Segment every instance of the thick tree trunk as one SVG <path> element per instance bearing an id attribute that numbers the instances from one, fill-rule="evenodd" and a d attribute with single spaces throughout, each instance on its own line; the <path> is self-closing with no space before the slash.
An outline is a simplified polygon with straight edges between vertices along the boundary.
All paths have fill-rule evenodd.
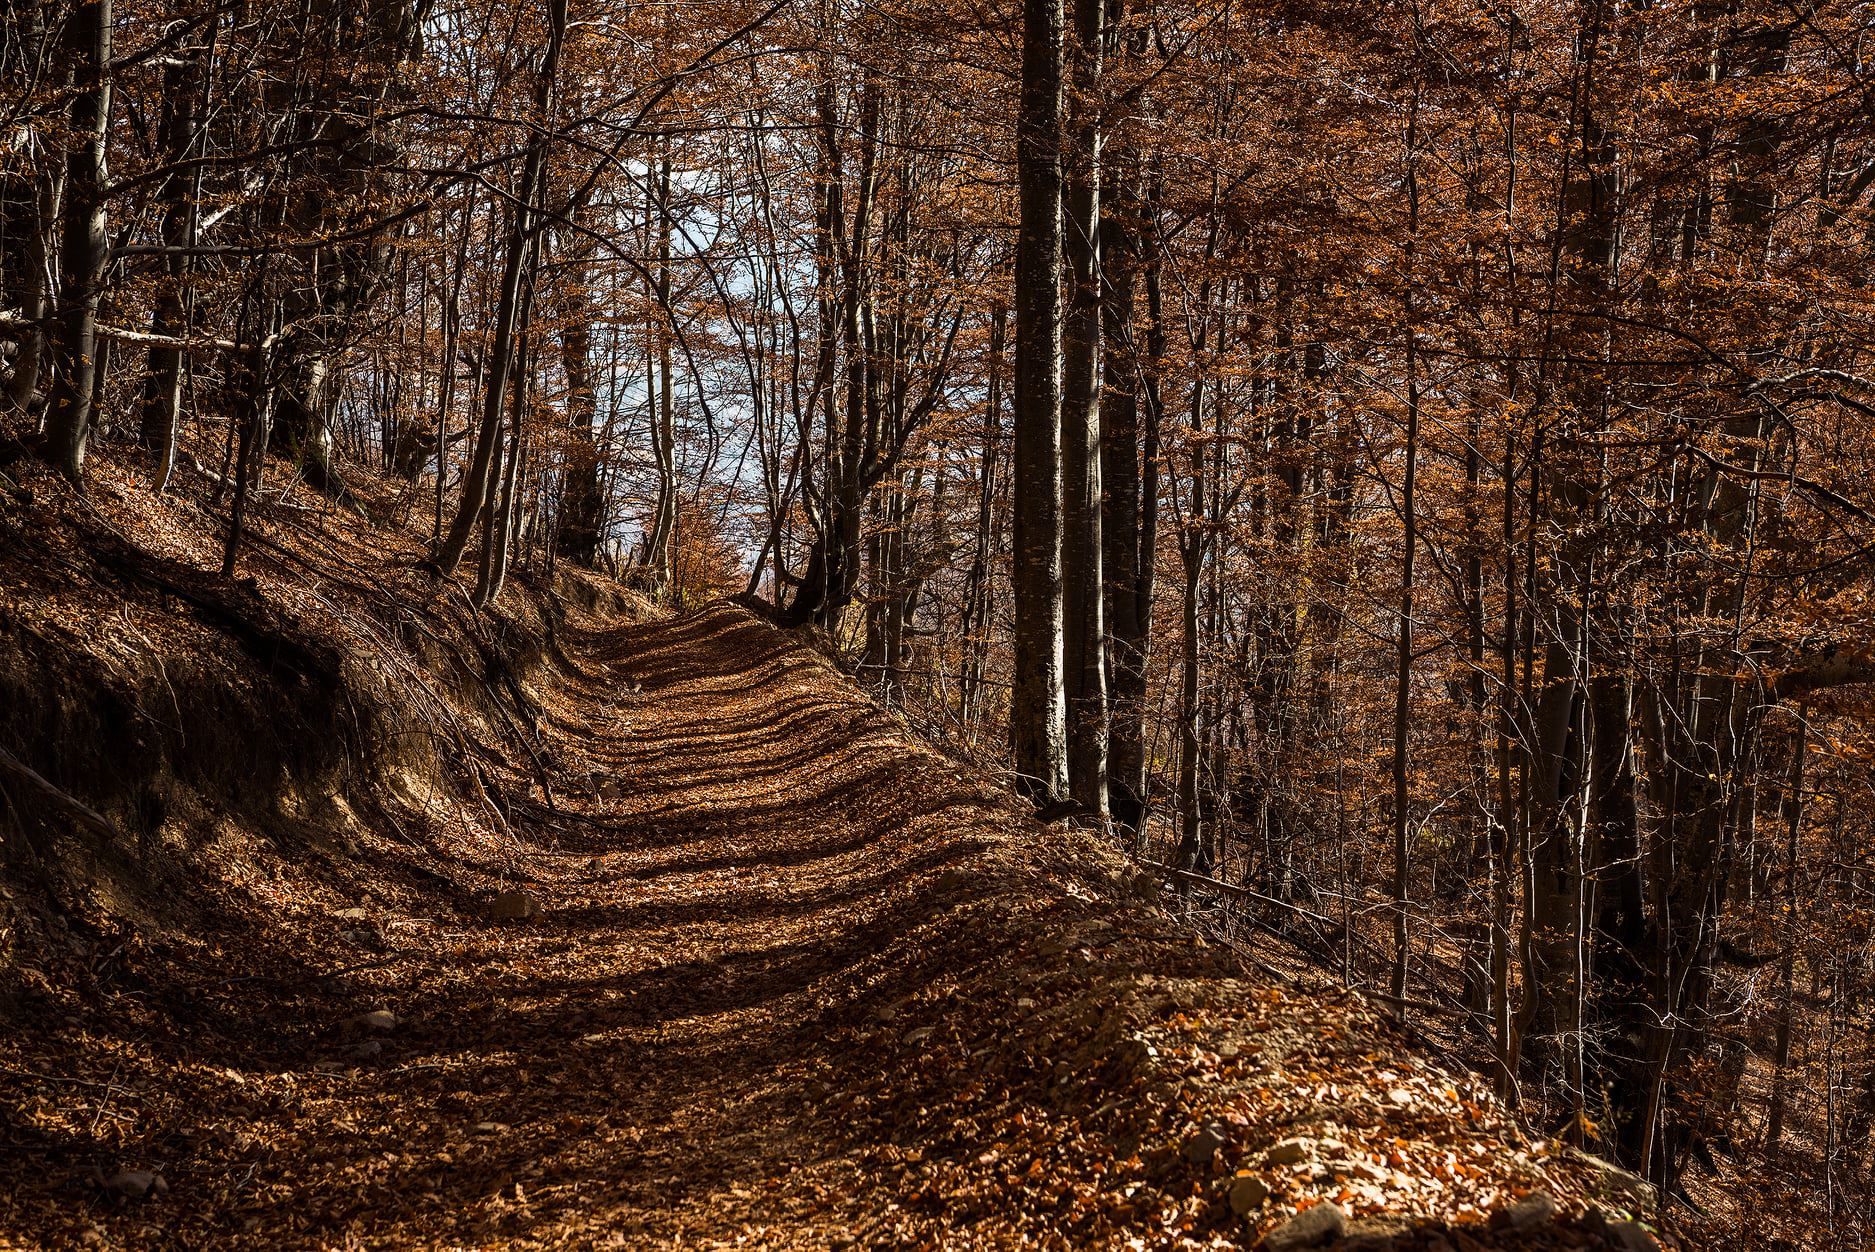
<path id="1" fill-rule="evenodd" d="M 73 92 L 68 115 L 71 133 L 61 218 L 60 287 L 55 316 L 54 374 L 45 426 L 47 458 L 75 485 L 81 485 L 86 452 L 93 425 L 98 360 L 97 313 L 110 252 L 106 232 L 106 151 L 111 92 L 108 70 L 111 59 L 112 0 L 79 0 L 66 22 L 65 49 L 72 68 Z"/>
<path id="2" fill-rule="evenodd" d="M 853 598 L 861 571 L 861 547 L 867 491 L 877 445 L 872 401 L 877 379 L 864 334 L 871 283 L 868 260 L 871 248 L 880 104 L 878 87 L 869 79 L 861 89 L 858 139 L 860 147 L 851 212 L 851 232 L 841 251 L 841 350 L 845 364 L 844 409 L 836 451 L 837 473 L 830 475 L 828 496 L 832 523 L 820 538 L 827 546 L 823 596 L 813 619 L 828 632 L 837 631 L 844 611 Z"/>
<path id="3" fill-rule="evenodd" d="M 821 486 L 814 487 L 814 458 L 810 449 L 806 451 L 803 484 L 814 535 L 807 566 L 781 621 L 795 627 L 812 620 L 829 597 L 829 584 L 836 572 L 831 568 L 828 554 L 834 525 L 832 500 L 838 492 L 839 463 L 838 416 L 834 378 L 838 358 L 841 311 L 838 253 L 846 233 L 844 157 L 841 145 L 836 73 L 830 58 L 816 92 L 818 156 L 815 234 L 815 262 L 817 318 L 815 372 L 807 405 L 802 415 L 801 441 L 805 449 L 811 444 L 816 406 L 821 430 Z"/>
<path id="4" fill-rule="evenodd" d="M 1061 795 L 1067 784 L 1065 691 L 1063 685 L 1063 644 L 1061 476 L 1061 179 L 1063 19 L 1061 0 L 1025 0 L 1021 99 L 1017 130 L 1020 219 L 1015 269 L 1014 575 L 1014 668 L 1010 725 L 1012 762 L 1019 789 L 1039 800 Z"/>
<path id="5" fill-rule="evenodd" d="M 392 71 L 416 43 L 416 7 L 407 0 L 371 0 L 361 5 L 322 0 L 302 10 L 303 31 L 309 45 L 330 44 L 354 68 L 333 94 L 289 101 L 302 122 L 303 166 L 290 169 L 286 222 L 291 229 L 309 237 L 352 230 L 382 210 L 364 207 L 383 197 L 387 172 L 399 164 L 400 151 L 388 141 L 380 119 L 385 101 L 403 81 Z M 380 232 L 370 230 L 308 253 L 304 270 L 285 286 L 283 334 L 276 353 L 274 423 L 282 450 L 297 460 L 308 484 L 352 508 L 358 505 L 338 469 L 332 421 L 344 383 L 344 359 L 360 318 L 388 276 L 390 252 Z"/>
<path id="6" fill-rule="evenodd" d="M 1102 529 L 1105 612 L 1110 639 L 1109 805 L 1114 820 L 1136 837 L 1145 808 L 1144 767 L 1145 668 L 1149 638 L 1150 594 L 1141 595 L 1142 580 L 1149 579 L 1153 553 L 1142 548 L 1143 510 L 1153 506 L 1141 499 L 1141 382 L 1148 365 L 1135 322 L 1136 287 L 1139 270 L 1142 202 L 1134 189 L 1123 187 L 1116 206 L 1104 221 L 1102 258 L 1106 301 L 1103 307 L 1105 376 L 1100 416 L 1102 478 L 1104 490 Z"/>
<path id="7" fill-rule="evenodd" d="M 605 530 L 605 500 L 599 477 L 600 459 L 596 427 L 597 405 L 591 356 L 592 301 L 586 288 L 587 276 L 584 263 L 570 263 L 560 275 L 562 327 L 560 337 L 561 364 L 567 380 L 566 421 L 568 440 L 562 474 L 559 525 L 556 538 L 556 553 L 589 568 L 596 563 Z M 579 205 L 569 215 L 578 222 Z"/>

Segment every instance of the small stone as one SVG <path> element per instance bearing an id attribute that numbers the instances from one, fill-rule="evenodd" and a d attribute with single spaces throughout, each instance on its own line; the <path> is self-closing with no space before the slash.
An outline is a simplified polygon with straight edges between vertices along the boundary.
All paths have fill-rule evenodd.
<path id="1" fill-rule="evenodd" d="M 1236 1059 L 1241 1053 L 1241 1048 L 1237 1043 L 1227 1041 L 1219 1044 L 1216 1050 L 1218 1057 L 1223 1060 Z"/>
<path id="2" fill-rule="evenodd" d="M 144 1170 L 124 1170 L 110 1177 L 104 1184 L 107 1191 L 128 1198 L 143 1198 L 150 1195 L 161 1195 L 168 1191 L 167 1183 L 160 1174 Z"/>
<path id="3" fill-rule="evenodd" d="M 1201 1168 L 1209 1167 L 1218 1152 L 1229 1140 L 1223 1126 L 1213 1123 L 1202 1128 L 1187 1145 L 1186 1154 L 1191 1163 Z"/>
<path id="4" fill-rule="evenodd" d="M 541 916 L 543 909 L 539 899 L 527 891 L 508 891 L 496 895 L 487 906 L 488 915 L 496 921 L 526 921 Z"/>
<path id="5" fill-rule="evenodd" d="M 367 1030 L 382 1032 L 388 1032 L 396 1029 L 400 1023 L 400 1019 L 391 1011 L 384 1009 L 376 1009 L 359 1015 L 352 1020 L 359 1026 Z"/>
<path id="6" fill-rule="evenodd" d="M 1403 1088 L 1394 1088 L 1389 1093 L 1389 1099 L 1396 1105 L 1403 1106 L 1411 1104 L 1413 1099 L 1411 1092 Z"/>
<path id="7" fill-rule="evenodd" d="M 1243 1217 L 1260 1208 L 1270 1196 L 1270 1188 L 1262 1179 L 1254 1175 L 1240 1175 L 1232 1182 L 1228 1195 L 1228 1202 L 1233 1214 Z"/>
<path id="8" fill-rule="evenodd" d="M 1277 1143 L 1265 1152 L 1265 1161 L 1271 1165 L 1280 1166 L 1297 1164 L 1309 1158 L 1313 1153 L 1312 1145 L 1306 1139 L 1291 1139 Z"/>
<path id="9" fill-rule="evenodd" d="M 1527 1231 L 1548 1223 L 1557 1215 L 1558 1204 L 1549 1194 L 1540 1191 L 1529 1194 L 1496 1215 L 1492 1223 L 1520 1231 Z"/>
<path id="10" fill-rule="evenodd" d="M 968 871 L 960 868 L 950 868 L 939 875 L 934 884 L 934 892 L 941 895 L 949 894 L 969 885 L 975 876 Z"/>
<path id="11" fill-rule="evenodd" d="M 1336 1205 L 1330 1202 L 1323 1202 L 1299 1213 L 1265 1236 L 1260 1246 L 1270 1252 L 1281 1252 L 1312 1247 L 1340 1237 L 1346 1229 L 1346 1214 Z"/>
<path id="12" fill-rule="evenodd" d="M 895 1020 L 899 1013 L 897 1008 L 890 1006 L 884 1006 L 874 1011 L 873 1016 L 874 1020 L 880 1023 L 889 1023 Z"/>
<path id="13" fill-rule="evenodd" d="M 1325 1174 L 1336 1179 L 1347 1179 L 1352 1178 L 1375 1183 L 1387 1182 L 1391 1176 L 1390 1171 L 1363 1160 L 1342 1160 L 1326 1161 L 1322 1168 Z"/>
<path id="14" fill-rule="evenodd" d="M 383 1045 L 379 1040 L 371 1039 L 352 1045 L 345 1049 L 345 1054 L 349 1059 L 360 1060 L 372 1059 L 380 1055 L 383 1050 Z"/>
<path id="15" fill-rule="evenodd" d="M 922 1043 L 928 1039 L 934 1034 L 935 1028 L 927 1026 L 915 1028 L 906 1032 L 902 1037 L 902 1043 L 909 1045 L 914 1045 Z"/>
<path id="16" fill-rule="evenodd" d="M 1630 1220 L 1610 1222 L 1608 1231 L 1613 1244 L 1623 1252 L 1660 1252 L 1660 1245 L 1653 1235 L 1637 1222 Z"/>
<path id="17" fill-rule="evenodd" d="M 507 1124 L 496 1122 L 481 1122 L 474 1126 L 475 1133 L 482 1135 L 499 1135 L 507 1132 L 509 1128 Z"/>
<path id="18" fill-rule="evenodd" d="M 1588 1166 L 1598 1174 L 1600 1184 L 1610 1192 L 1624 1195 L 1631 1202 L 1620 1206 L 1633 1211 L 1650 1207 L 1657 1199 L 1656 1189 L 1650 1182 L 1627 1170 L 1593 1154 L 1570 1148 L 1563 1153 L 1568 1159 Z"/>
<path id="19" fill-rule="evenodd" d="M 349 907 L 336 911 L 332 916 L 337 919 L 344 921 L 362 921 L 368 918 L 368 910 L 363 907 Z"/>

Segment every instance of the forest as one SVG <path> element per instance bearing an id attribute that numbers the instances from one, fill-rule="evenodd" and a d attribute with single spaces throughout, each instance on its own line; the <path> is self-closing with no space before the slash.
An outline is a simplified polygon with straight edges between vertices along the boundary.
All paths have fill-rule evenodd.
<path id="1" fill-rule="evenodd" d="M 597 572 L 677 615 L 730 598 L 825 650 L 903 728 L 1163 877 L 1176 912 L 1225 942 L 1287 952 L 1437 1039 L 1536 1132 L 1634 1173 L 1716 1247 L 1868 1248 L 1875 1208 L 1875 14 L 1846 0 L 663 0 L 0 0 L 0 511 L 29 521 L 44 499 L 192 500 L 182 519 L 231 589 L 267 551 L 269 518 L 310 512 L 420 539 L 411 577 L 485 615 L 567 568 Z"/>

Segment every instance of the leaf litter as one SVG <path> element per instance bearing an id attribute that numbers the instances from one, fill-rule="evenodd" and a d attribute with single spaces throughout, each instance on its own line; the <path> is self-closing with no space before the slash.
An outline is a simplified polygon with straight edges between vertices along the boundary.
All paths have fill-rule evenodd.
<path id="1" fill-rule="evenodd" d="M 410 762 L 388 771 L 371 806 L 341 788 L 323 818 L 351 832 L 308 864 L 260 847 L 237 815 L 188 812 L 222 850 L 197 867 L 211 915 L 165 935 L 109 899 L 92 903 L 84 955 L 21 960 L 0 1050 L 0 1242 L 18 1246 L 491 1247 L 1224 1247 L 1249 1245 L 1335 1205 L 1351 1246 L 1439 1249 L 1616 1247 L 1645 1197 L 1516 1125 L 1475 1077 L 1419 1055 L 1373 1004 L 1341 991 L 1307 991 L 1257 969 L 1173 920 L 1151 879 L 1095 835 L 1039 825 L 1001 789 L 913 738 L 810 647 L 729 604 L 677 620 L 621 621 L 617 598 L 589 610 L 569 599 L 526 679 L 537 735 L 525 752 L 478 696 L 432 685 L 427 709 L 453 789 Z M 418 585 L 414 552 L 330 512 L 304 532 L 256 523 L 277 545 L 254 596 L 334 649 L 389 671 L 469 633 Z M 9 610 L 79 649 L 101 593 L 77 576 Z M 133 597 L 123 611 L 150 648 L 228 649 L 215 631 Z M 199 568 L 213 555 L 186 549 L 188 527 L 110 511 L 134 548 Z M 58 558 L 82 572 L 85 553 L 69 544 Z M 238 658 L 221 658 L 234 700 Z"/>

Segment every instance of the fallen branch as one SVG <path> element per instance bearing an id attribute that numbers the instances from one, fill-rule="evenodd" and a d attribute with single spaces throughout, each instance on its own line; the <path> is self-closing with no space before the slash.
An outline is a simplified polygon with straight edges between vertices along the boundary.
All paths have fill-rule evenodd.
<path id="1" fill-rule="evenodd" d="M 1233 884 L 1161 863 L 1141 858 L 1140 864 L 1179 880 L 1214 888 L 1229 894 L 1255 899 L 1261 902 L 1277 905 L 1303 917 L 1337 928 L 1342 925 L 1339 921 L 1290 902 L 1266 895 L 1244 886 Z"/>
<path id="2" fill-rule="evenodd" d="M 77 820 L 80 824 L 110 841 L 117 841 L 121 836 L 114 824 L 106 817 L 47 779 L 4 748 L 0 746 L 0 766 L 7 774 L 24 782 Z"/>

